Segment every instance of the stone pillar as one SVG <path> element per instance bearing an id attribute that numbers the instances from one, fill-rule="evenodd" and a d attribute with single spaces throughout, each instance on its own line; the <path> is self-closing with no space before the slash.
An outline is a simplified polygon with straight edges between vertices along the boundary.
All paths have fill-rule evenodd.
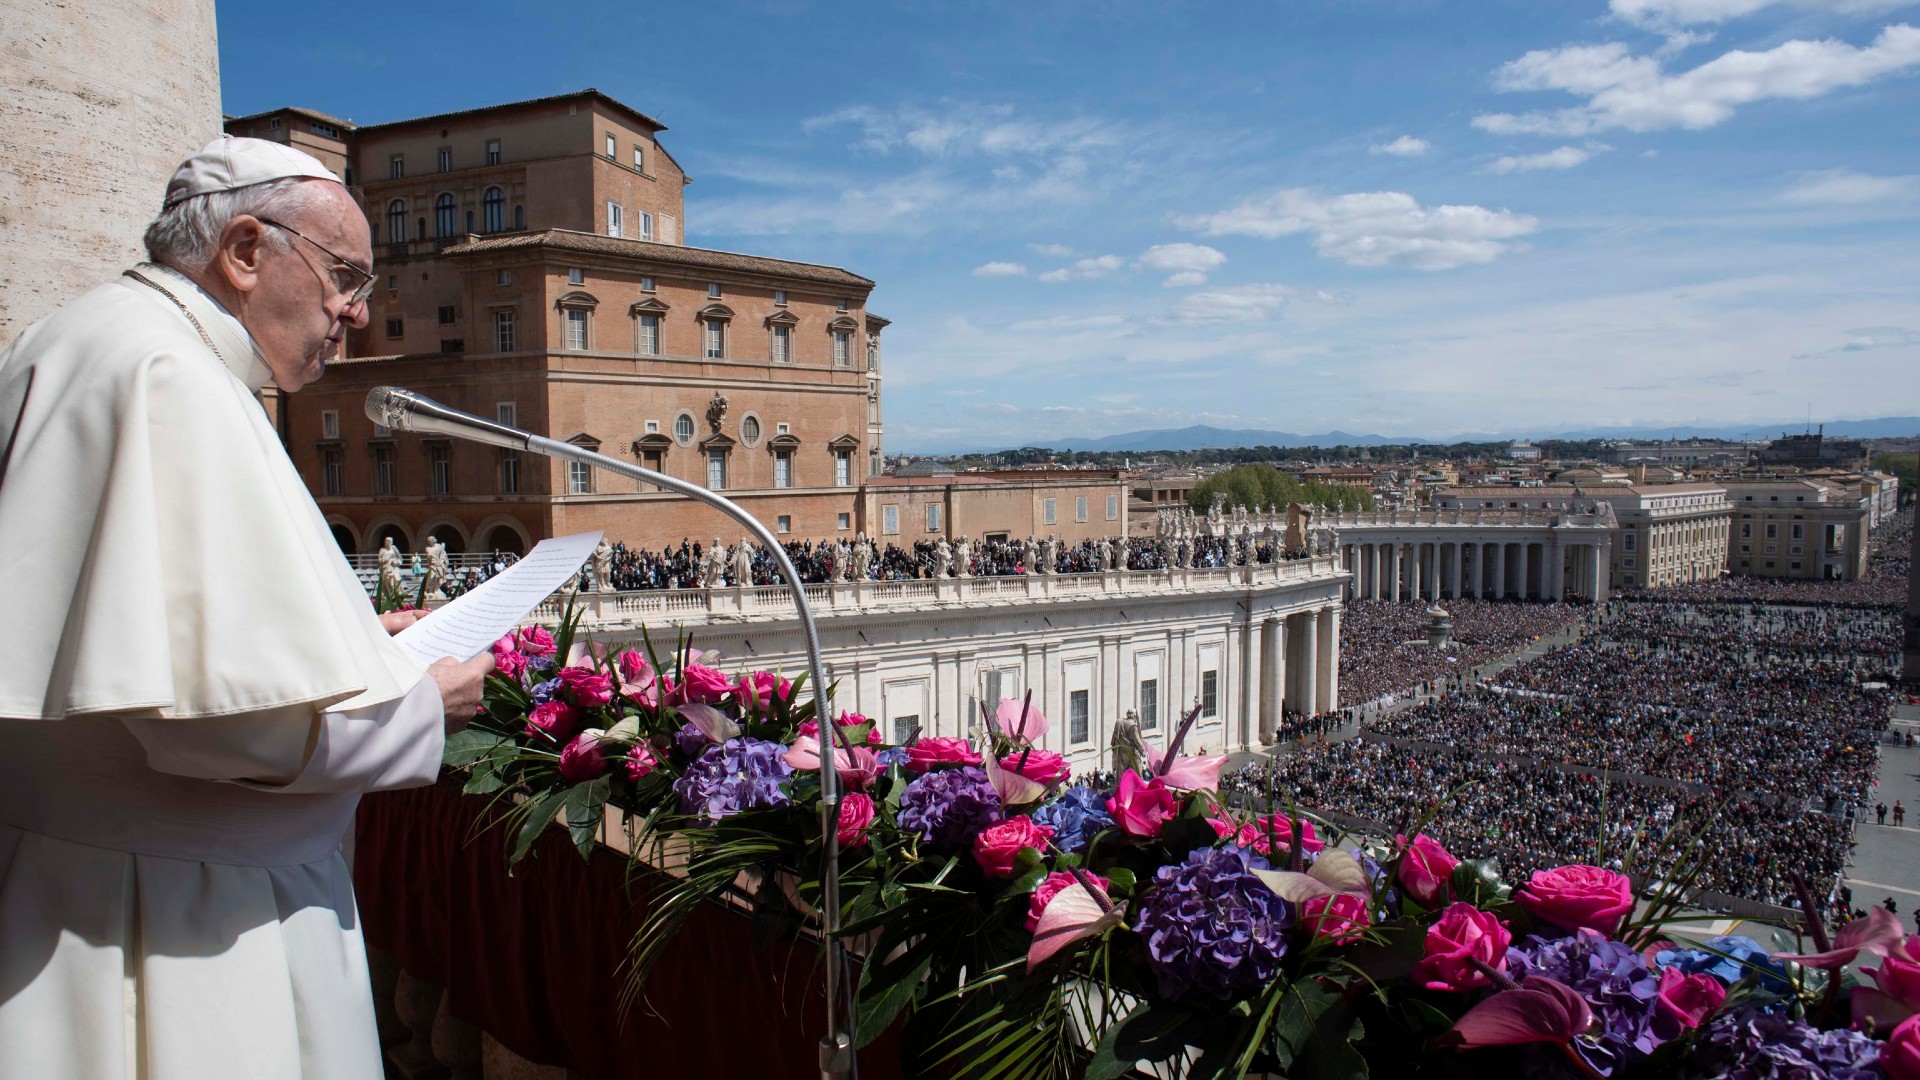
<path id="1" fill-rule="evenodd" d="M 1422 596 L 1422 566 L 1424 559 L 1423 544 L 1417 541 L 1408 546 L 1408 598 L 1417 602 Z"/>
<path id="2" fill-rule="evenodd" d="M 1519 546 L 1519 570 L 1518 597 L 1523 600 L 1530 599 L 1533 594 L 1531 588 L 1531 572 L 1533 568 L 1531 552 L 1532 543 L 1524 541 Z"/>
<path id="3" fill-rule="evenodd" d="M 1368 594 L 1371 600 L 1382 600 L 1386 554 L 1384 545 L 1377 542 L 1370 545 L 1372 552 Z"/>
<path id="4" fill-rule="evenodd" d="M 1297 707 L 1302 714 L 1310 715 L 1318 711 L 1318 643 L 1320 618 L 1318 612 L 1306 612 L 1301 617 L 1302 653 L 1300 683 L 1301 695 Z"/>
<path id="5" fill-rule="evenodd" d="M 1449 579 L 1451 598 L 1457 599 L 1461 598 L 1462 578 L 1462 560 L 1465 553 L 1465 545 L 1456 542 L 1450 546 L 1453 551 L 1453 560 Z"/>
<path id="6" fill-rule="evenodd" d="M 1555 538 L 1543 547 L 1543 581 L 1542 598 L 1551 601 L 1561 601 L 1566 578 L 1565 551 Z"/>
<path id="7" fill-rule="evenodd" d="M 1387 600 L 1396 601 L 1401 600 L 1402 559 L 1401 544 L 1397 540 L 1388 546 Z"/>
<path id="8" fill-rule="evenodd" d="M 222 121 L 214 0 L 123 0 L 102 4 L 76 4 L 46 0 L 12 0 L 0 24 L 0 139 L 0 220 L 7 222 L 7 256 L 0 263 L 0 348 L 33 322 L 143 259 L 142 234 L 159 209 L 168 177 L 179 162 L 220 134 Z"/>
<path id="9" fill-rule="evenodd" d="M 1493 544 L 1492 581 L 1492 598 L 1498 600 L 1507 597 L 1506 576 L 1506 543 L 1503 541 Z"/>
<path id="10" fill-rule="evenodd" d="M 1339 670 L 1339 633 L 1341 614 L 1339 607 L 1331 607 L 1321 612 L 1318 622 L 1319 640 L 1317 646 L 1318 667 L 1316 673 L 1316 696 L 1320 711 L 1330 711 L 1338 708 Z"/>
<path id="11" fill-rule="evenodd" d="M 1285 635 L 1281 620 L 1277 617 L 1269 617 L 1260 622 L 1260 658 L 1259 728 L 1261 745 L 1271 745 L 1275 740 L 1275 732 L 1281 716 L 1285 682 Z"/>
<path id="12" fill-rule="evenodd" d="M 1589 596 L 1594 605 L 1606 601 L 1610 584 L 1604 549 L 1601 544 L 1597 543 L 1591 545 L 1590 567 L 1591 585 Z"/>

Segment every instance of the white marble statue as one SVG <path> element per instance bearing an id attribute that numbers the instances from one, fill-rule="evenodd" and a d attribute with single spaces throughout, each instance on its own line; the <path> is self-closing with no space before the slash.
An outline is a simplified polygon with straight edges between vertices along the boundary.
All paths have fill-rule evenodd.
<path id="1" fill-rule="evenodd" d="M 598 591 L 613 591 L 612 570 L 613 547 L 603 535 L 593 552 L 592 561 L 595 586 Z"/>
<path id="2" fill-rule="evenodd" d="M 947 578 L 951 572 L 952 553 L 951 547 L 945 539 L 941 538 L 935 543 L 933 555 L 934 557 L 933 578 Z"/>
<path id="3" fill-rule="evenodd" d="M 431 600 L 446 600 L 443 587 L 452 573 L 445 545 L 437 540 L 437 536 L 429 534 L 424 546 L 425 566 L 424 598 Z"/>
<path id="4" fill-rule="evenodd" d="M 389 535 L 384 540 L 377 553 L 379 591 L 386 593 L 399 593 L 401 589 L 400 567 L 402 554 L 395 545 L 393 538 Z"/>
<path id="5" fill-rule="evenodd" d="M 972 558 L 972 546 L 970 541 L 965 535 L 961 535 L 958 539 L 955 546 L 956 576 L 965 578 L 972 576 L 971 566 Z"/>
<path id="6" fill-rule="evenodd" d="M 752 585 L 753 550 L 747 537 L 743 537 L 732 552 L 733 585 L 740 587 Z"/>

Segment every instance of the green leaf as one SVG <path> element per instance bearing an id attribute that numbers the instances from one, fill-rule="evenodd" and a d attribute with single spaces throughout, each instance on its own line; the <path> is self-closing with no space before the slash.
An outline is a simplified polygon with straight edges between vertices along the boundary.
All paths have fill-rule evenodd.
<path id="1" fill-rule="evenodd" d="M 1494 858 L 1461 860 L 1454 869 L 1451 882 L 1456 899 L 1481 907 L 1505 901 L 1512 890 L 1503 881 L 1498 863 Z"/>
<path id="2" fill-rule="evenodd" d="M 503 745 L 511 745 L 512 739 L 494 732 L 469 727 L 446 737 L 442 763 L 451 768 L 466 767 L 488 756 Z"/>
<path id="3" fill-rule="evenodd" d="M 856 1046 L 865 1046 L 889 1028 L 900 1012 L 921 988 L 922 981 L 942 942 L 938 937 L 927 937 L 890 963 L 869 962 L 863 968 L 856 998 L 853 1035 Z"/>
<path id="4" fill-rule="evenodd" d="M 1377 927 L 1368 938 L 1350 949 L 1342 958 L 1374 982 L 1380 984 L 1394 983 L 1404 978 L 1425 954 L 1425 928 L 1415 920 L 1403 918 Z"/>
<path id="5" fill-rule="evenodd" d="M 1158 1062 L 1185 1051 L 1196 1016 L 1188 1007 L 1161 1001 L 1148 1001 L 1138 1006 L 1104 1033 L 1084 1073 L 1085 1080 L 1117 1080 L 1128 1075 L 1141 1060 Z"/>
<path id="6" fill-rule="evenodd" d="M 516 810 L 525 816 L 520 824 L 508 856 L 508 864 L 511 868 L 524 858 L 540 835 L 553 820 L 570 791 L 565 788 L 556 788 L 541 795 Z"/>
<path id="7" fill-rule="evenodd" d="M 476 769 L 470 773 L 462 788 L 463 794 L 482 795 L 493 794 L 506 786 L 506 780 L 498 770 L 487 768 L 485 769 Z"/>
<path id="8" fill-rule="evenodd" d="M 565 821 L 574 844 L 583 858 L 590 855 L 598 836 L 598 830 L 604 819 L 604 807 L 610 792 L 610 777 L 604 775 L 591 781 L 571 788 L 562 803 Z"/>

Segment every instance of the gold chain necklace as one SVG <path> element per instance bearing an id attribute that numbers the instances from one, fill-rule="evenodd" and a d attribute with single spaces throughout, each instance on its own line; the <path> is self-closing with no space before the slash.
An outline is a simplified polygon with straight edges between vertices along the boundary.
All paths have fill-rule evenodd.
<path id="1" fill-rule="evenodd" d="M 177 307 L 198 333 L 202 340 L 223 364 L 230 367 L 224 355 L 211 338 L 199 320 L 183 302 L 164 287 L 144 276 L 137 271 L 129 269 L 123 272 L 126 276 L 158 292 Z"/>

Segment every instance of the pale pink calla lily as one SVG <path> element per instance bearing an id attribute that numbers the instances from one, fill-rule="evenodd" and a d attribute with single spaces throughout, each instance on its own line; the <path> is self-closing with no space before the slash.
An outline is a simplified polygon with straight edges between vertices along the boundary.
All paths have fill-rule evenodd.
<path id="1" fill-rule="evenodd" d="M 1004 768 L 990 755 L 984 755 L 982 763 L 990 781 L 1004 806 L 1018 806 L 1036 802 L 1045 795 L 1049 786 L 1021 774 Z"/>
<path id="2" fill-rule="evenodd" d="M 862 744 L 851 749 L 835 749 L 834 754 L 838 775 L 848 789 L 857 791 L 866 789 L 881 771 L 876 753 Z M 819 770 L 821 761 L 819 740 L 814 736 L 803 735 L 798 737 L 784 756 L 785 763 L 797 770 Z"/>
<path id="3" fill-rule="evenodd" d="M 1165 782 L 1166 786 L 1177 790 L 1196 791 L 1212 791 L 1218 789 L 1218 778 L 1227 760 L 1227 755 L 1192 756 L 1180 755 L 1169 763 L 1165 759 L 1165 752 L 1147 745 L 1148 768 Z"/>
<path id="4" fill-rule="evenodd" d="M 1019 699 L 1002 699 L 997 705 L 995 713 L 995 723 L 1007 736 L 1021 742 L 1037 744 L 1049 730 L 1049 722 L 1038 709 Z"/>
<path id="5" fill-rule="evenodd" d="M 1027 956 L 1027 971 L 1030 975 L 1038 966 L 1074 942 L 1099 934 L 1123 921 L 1124 910 L 1106 900 L 1104 894 L 1097 898 L 1084 885 L 1076 884 L 1059 891 L 1048 904 L 1039 921 Z"/>
<path id="6" fill-rule="evenodd" d="M 1592 1027 L 1593 1017 L 1587 1002 L 1574 990 L 1553 980 L 1530 975 L 1515 988 L 1497 992 L 1474 1006 L 1451 1028 L 1462 1048 L 1514 1045 L 1537 1042 L 1566 1044 Z"/>
<path id="7" fill-rule="evenodd" d="M 674 707 L 682 719 L 692 724 L 706 735 L 714 744 L 721 744 L 741 735 L 741 727 L 715 707 L 701 703 L 689 702 Z"/>
<path id="8" fill-rule="evenodd" d="M 1804 966 L 1836 971 L 1843 968 L 1863 952 L 1883 957 L 1892 949 L 1900 945 L 1905 936 L 1898 917 L 1881 907 L 1872 907 L 1864 919 L 1855 919 L 1843 925 L 1834 936 L 1831 950 L 1813 954 L 1773 954 L 1776 960 L 1796 962 Z"/>
<path id="9" fill-rule="evenodd" d="M 1362 896 L 1369 895 L 1371 884 L 1363 865 L 1351 854 L 1342 850 L 1329 850 L 1322 852 L 1312 867 L 1305 873 L 1288 871 L 1254 870 L 1254 874 L 1282 898 L 1297 904 L 1316 898 L 1332 896 L 1343 893 Z"/>

